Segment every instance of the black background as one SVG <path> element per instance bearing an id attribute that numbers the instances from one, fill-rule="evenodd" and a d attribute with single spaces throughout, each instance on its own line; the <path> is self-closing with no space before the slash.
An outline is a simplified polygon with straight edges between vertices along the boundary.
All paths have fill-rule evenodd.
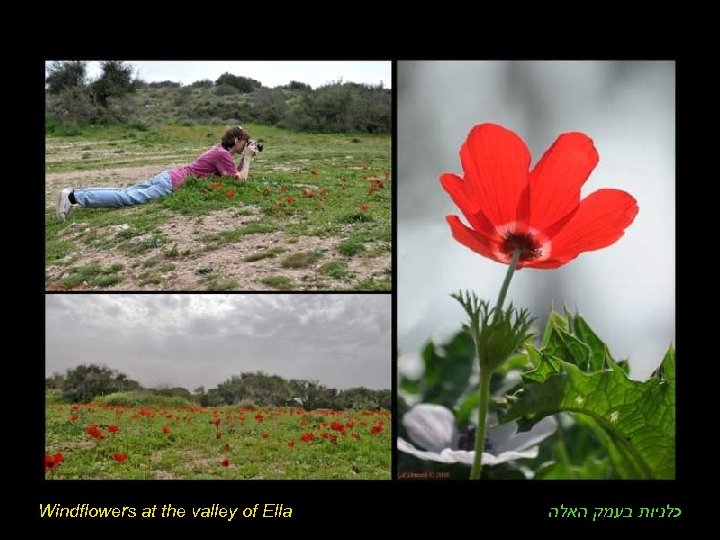
<path id="1" fill-rule="evenodd" d="M 118 49 L 112 40 L 68 46 L 59 38 L 52 47 L 26 60 L 25 99 L 30 110 L 38 112 L 32 125 L 25 120 L 25 150 L 28 167 L 23 173 L 23 181 L 33 186 L 32 198 L 23 195 L 22 224 L 28 231 L 19 238 L 21 250 L 25 250 L 25 288 L 16 291 L 22 299 L 22 309 L 10 299 L 6 311 L 30 314 L 15 316 L 24 348 L 19 361 L 26 387 L 21 401 L 6 411 L 5 454 L 12 456 L 5 463 L 9 473 L 19 474 L 20 480 L 5 507 L 5 516 L 48 532 L 67 528 L 130 531 L 137 529 L 163 529 L 239 533 L 256 530 L 304 530 L 321 536 L 345 537 L 361 531 L 403 536 L 418 533 L 452 539 L 487 535 L 510 536 L 522 531 L 538 534 L 545 529 L 588 529 L 605 530 L 661 528 L 669 532 L 701 513 L 691 499 L 702 492 L 691 484 L 711 481 L 703 476 L 717 461 L 710 438 L 714 427 L 693 415 L 696 383 L 698 374 L 718 368 L 707 352 L 694 363 L 688 348 L 703 338 L 689 335 L 696 325 L 678 316 L 676 346 L 678 351 L 677 444 L 677 481 L 492 481 L 482 482 L 427 480 L 345 481 L 45 481 L 43 472 L 44 442 L 44 227 L 39 209 L 44 207 L 44 61 L 58 59 L 293 59 L 281 54 L 274 56 L 256 45 L 245 49 L 214 47 L 223 41 L 219 36 L 211 49 L 200 54 L 185 40 L 174 51 L 149 55 L 147 51 Z M 373 41 L 365 52 L 332 57 L 338 50 L 321 46 L 297 59 L 344 59 L 385 60 L 435 58 L 464 59 L 475 49 L 440 50 L 426 43 L 423 54 L 410 55 L 405 51 L 393 52 Z M 640 507 L 681 507 L 683 516 L 673 519 L 548 518 L 549 510 L 558 506 L 587 507 L 591 516 L 595 507 L 631 507 L 636 516 Z M 137 518 L 40 519 L 39 506 L 47 503 L 68 506 L 87 503 L 94 507 L 131 506 L 138 510 Z M 682 133 L 684 109 L 680 81 L 686 77 L 684 62 L 677 61 L 677 179 L 688 172 L 682 157 L 685 146 Z M 241 518 L 242 509 L 256 504 L 277 503 L 293 509 L 291 518 Z M 215 504 L 241 509 L 234 520 L 190 518 L 190 508 Z M 188 510 L 185 518 L 159 518 L 161 505 L 168 504 Z M 688 248 L 677 243 L 678 276 L 682 275 L 679 261 L 694 259 Z M 506 59 L 497 55 L 498 43 L 489 45 L 487 55 L 478 47 L 476 57 Z M 141 508 L 159 505 L 155 518 L 140 518 Z M 683 223 L 682 203 L 686 200 L 678 182 L 678 224 Z M 12 192 L 5 192 L 5 205 L 18 204 Z M 676 294 L 678 313 L 689 300 Z M 578 51 L 566 49 L 567 54 L 549 56 L 568 59 Z M 397 148 L 393 141 L 393 165 L 395 170 Z M 13 298 L 15 286 L 9 285 L 8 299 Z M 17 337 L 5 338 L 6 349 Z M 397 97 L 398 88 L 393 75 L 393 93 Z M 178 33 L 168 29 L 166 37 Z M 677 238 L 683 238 L 679 224 Z"/>

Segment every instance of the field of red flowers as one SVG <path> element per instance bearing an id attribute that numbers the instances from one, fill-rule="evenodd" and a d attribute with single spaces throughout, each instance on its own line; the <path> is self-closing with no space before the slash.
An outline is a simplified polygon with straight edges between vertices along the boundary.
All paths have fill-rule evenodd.
<path id="1" fill-rule="evenodd" d="M 385 410 L 359 411 L 304 410 L 295 408 L 183 407 L 111 407 L 92 404 L 74 405 L 48 404 L 46 408 L 46 441 L 45 470 L 47 479 L 379 479 L 389 479 L 391 466 L 391 413 Z"/>

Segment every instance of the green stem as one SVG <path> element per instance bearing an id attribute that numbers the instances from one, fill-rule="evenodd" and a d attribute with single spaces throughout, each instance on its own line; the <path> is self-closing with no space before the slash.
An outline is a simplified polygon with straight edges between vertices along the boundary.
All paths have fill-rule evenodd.
<path id="1" fill-rule="evenodd" d="M 478 391 L 479 399 L 478 424 L 477 425 L 475 447 L 475 455 L 470 476 L 471 480 L 479 479 L 482 466 L 482 454 L 484 449 L 487 415 L 489 407 L 490 387 L 490 381 L 492 376 L 492 372 L 488 370 L 480 369 L 480 378 Z"/>
<path id="2" fill-rule="evenodd" d="M 521 249 L 515 249 L 510 263 L 507 272 L 505 279 L 501 287 L 496 306 L 496 310 L 494 318 L 494 322 L 498 321 L 508 291 L 509 285 L 514 273 L 521 254 Z"/>

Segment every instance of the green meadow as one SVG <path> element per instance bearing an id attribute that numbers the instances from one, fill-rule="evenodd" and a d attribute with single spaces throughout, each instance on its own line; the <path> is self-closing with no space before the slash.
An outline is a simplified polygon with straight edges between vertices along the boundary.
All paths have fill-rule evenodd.
<path id="1" fill-rule="evenodd" d="M 252 162 L 250 180 L 241 184 L 230 178 L 191 179 L 169 197 L 140 206 L 117 209 L 75 209 L 64 222 L 57 221 L 53 212 L 57 193 L 62 188 L 127 186 L 144 180 L 163 170 L 187 164 L 219 140 L 226 126 L 170 125 L 151 127 L 140 125 L 57 128 L 46 136 L 46 267 L 46 290 L 391 290 L 391 139 L 389 135 L 362 134 L 306 134 L 260 125 L 243 126 L 265 146 Z"/>

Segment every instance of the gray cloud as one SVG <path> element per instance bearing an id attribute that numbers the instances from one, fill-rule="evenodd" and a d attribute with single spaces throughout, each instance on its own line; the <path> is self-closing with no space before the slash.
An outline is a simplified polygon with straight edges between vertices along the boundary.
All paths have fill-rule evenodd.
<path id="1" fill-rule="evenodd" d="M 46 373 L 62 372 L 81 363 L 101 363 L 118 370 L 148 386 L 160 384 L 178 385 L 191 389 L 201 385 L 212 387 L 229 377 L 244 371 L 261 371 L 289 378 L 313 379 L 336 388 L 363 386 L 370 388 L 389 388 L 391 383 L 391 296 L 386 295 L 96 295 L 46 295 Z"/>

